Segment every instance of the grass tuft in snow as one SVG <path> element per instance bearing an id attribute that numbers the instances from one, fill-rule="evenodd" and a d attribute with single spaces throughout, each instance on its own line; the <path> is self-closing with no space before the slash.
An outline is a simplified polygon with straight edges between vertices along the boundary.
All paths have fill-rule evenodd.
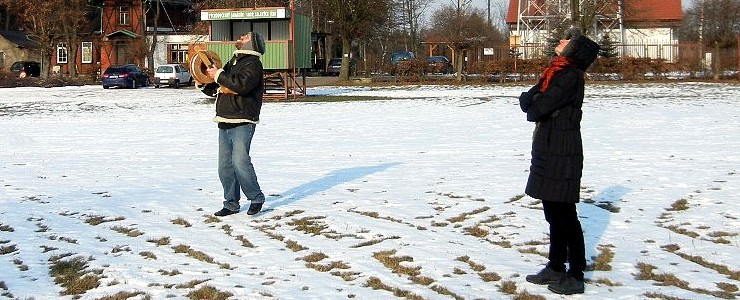
<path id="1" fill-rule="evenodd" d="M 146 300 L 151 299 L 151 296 L 147 294 L 144 292 L 138 291 L 134 292 L 120 291 L 118 293 L 100 298 L 97 299 L 100 300 L 124 300 L 135 297 L 143 295 L 142 300 Z"/>
<path id="2" fill-rule="evenodd" d="M 139 252 L 139 255 L 145 258 L 145 259 L 149 259 L 156 260 L 157 258 L 157 257 L 153 252 L 149 251 L 141 251 L 143 252 Z"/>
<path id="3" fill-rule="evenodd" d="M 597 256 L 592 257 L 593 262 L 590 270 L 601 271 L 611 271 L 612 269 L 611 263 L 614 257 L 614 252 L 609 249 L 615 247 L 612 245 L 598 245 L 597 248 L 600 252 Z"/>
<path id="4" fill-rule="evenodd" d="M 87 270 L 88 264 L 92 259 L 87 259 L 81 256 L 78 256 L 73 258 L 64 260 L 54 257 L 50 258 L 51 266 L 49 273 L 53 277 L 55 283 L 65 288 L 60 295 L 79 295 L 83 294 L 87 291 L 96 288 L 100 285 L 100 281 L 102 270 Z"/>
<path id="5" fill-rule="evenodd" d="M 17 245 L 13 244 L 14 245 L 5 246 L 1 246 L 0 249 L 0 255 L 4 255 L 12 253 L 18 251 Z"/>
<path id="6" fill-rule="evenodd" d="M 397 250 L 389 250 L 387 251 L 375 252 L 373 255 L 374 258 L 382 263 L 386 267 L 390 269 L 394 273 L 398 274 L 402 274 L 410 276 L 419 276 L 421 267 L 409 267 L 401 265 L 402 262 L 413 262 L 413 258 L 409 256 L 394 256 Z"/>
<path id="7" fill-rule="evenodd" d="M 160 237 L 162 238 L 154 239 L 148 239 L 147 242 L 150 242 L 155 244 L 158 246 L 170 245 L 170 237 Z"/>
<path id="8" fill-rule="evenodd" d="M 87 224 L 95 226 L 103 223 L 110 222 L 125 220 L 125 217 L 118 217 L 110 219 L 109 219 L 104 216 L 95 215 L 93 216 L 89 216 L 85 221 Z"/>
<path id="9" fill-rule="evenodd" d="M 179 218 L 171 220 L 172 223 L 176 225 L 180 225 L 186 227 L 191 227 L 192 225 L 188 221 L 181 217 L 179 217 Z"/>
<path id="10" fill-rule="evenodd" d="M 255 246 L 247 239 L 242 235 L 239 235 L 235 237 L 235 239 L 241 242 L 243 247 L 250 248 L 255 248 Z"/>
<path id="11" fill-rule="evenodd" d="M 409 291 L 400 289 L 400 288 L 390 286 L 382 282 L 379 278 L 375 277 L 370 277 L 366 282 L 364 286 L 367 287 L 378 290 L 385 290 L 393 293 L 393 295 L 397 297 L 401 297 L 412 300 L 420 300 L 424 299 L 424 298 Z"/>
<path id="12" fill-rule="evenodd" d="M 688 210 L 689 208 L 687 199 L 680 199 L 671 204 L 671 208 L 665 209 L 668 211 L 679 211 Z"/>
<path id="13" fill-rule="evenodd" d="M 166 276 L 173 276 L 178 275 L 183 273 L 176 269 L 174 269 L 169 271 L 160 269 L 161 270 L 158 270 L 159 273 Z"/>
<path id="14" fill-rule="evenodd" d="M 110 228 L 112 230 L 122 234 L 124 234 L 130 237 L 137 237 L 143 235 L 144 233 L 134 228 L 128 228 L 121 226 L 114 226 Z"/>
<path id="15" fill-rule="evenodd" d="M 0 231 L 9 232 L 14 232 L 14 228 L 8 225 L 7 225 L 0 223 Z"/>
<path id="16" fill-rule="evenodd" d="M 202 287 L 187 294 L 187 298 L 195 300 L 205 299 L 214 300 L 225 300 L 234 295 L 229 292 L 224 292 L 217 289 L 213 287 L 207 285 Z"/>

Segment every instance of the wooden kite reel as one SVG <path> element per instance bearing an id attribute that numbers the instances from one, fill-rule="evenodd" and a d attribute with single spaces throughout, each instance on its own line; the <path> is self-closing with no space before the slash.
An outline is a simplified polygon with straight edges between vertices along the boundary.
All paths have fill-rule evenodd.
<path id="1" fill-rule="evenodd" d="M 192 60 L 190 65 L 191 73 L 195 80 L 201 83 L 211 83 L 215 80 L 207 75 L 207 69 L 210 67 L 222 68 L 222 62 L 220 58 L 217 53 L 211 50 L 197 50 Z"/>

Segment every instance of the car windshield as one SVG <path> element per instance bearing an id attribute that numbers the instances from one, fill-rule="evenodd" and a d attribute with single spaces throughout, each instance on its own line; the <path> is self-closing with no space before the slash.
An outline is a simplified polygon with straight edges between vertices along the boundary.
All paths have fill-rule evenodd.
<path id="1" fill-rule="evenodd" d="M 11 71 L 19 71 L 23 69 L 23 63 L 19 62 L 15 62 L 11 67 Z"/>
<path id="2" fill-rule="evenodd" d="M 161 66 L 157 68 L 156 73 L 173 73 L 173 67 L 171 66 Z"/>
<path id="3" fill-rule="evenodd" d="M 341 66 L 342 59 L 340 58 L 336 58 L 331 60 L 329 65 L 332 66 Z"/>
<path id="4" fill-rule="evenodd" d="M 431 57 L 429 58 L 429 62 L 435 63 L 440 62 L 444 62 L 446 61 L 445 57 L 435 56 L 437 57 Z"/>
<path id="5" fill-rule="evenodd" d="M 396 53 L 393 53 L 391 58 L 393 61 L 410 60 L 412 59 L 412 55 L 408 52 L 400 52 Z"/>

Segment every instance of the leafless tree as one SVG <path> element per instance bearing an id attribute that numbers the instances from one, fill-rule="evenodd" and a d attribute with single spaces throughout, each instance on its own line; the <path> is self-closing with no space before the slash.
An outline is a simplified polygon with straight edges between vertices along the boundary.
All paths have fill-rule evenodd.
<path id="1" fill-rule="evenodd" d="M 322 0 L 328 17 L 328 18 L 333 21 L 338 31 L 342 45 L 342 66 L 340 70 L 340 80 L 348 80 L 349 76 L 350 58 L 353 41 L 360 41 L 368 38 L 376 32 L 374 28 L 378 27 L 388 21 L 387 17 L 390 10 L 390 1 L 386 0 L 369 1 L 363 0 Z"/>
<path id="2" fill-rule="evenodd" d="M 457 80 L 461 82 L 464 62 L 464 52 L 471 48 L 495 41 L 501 37 L 497 30 L 488 23 L 483 11 L 473 9 L 466 6 L 445 6 L 435 12 L 433 16 L 432 26 L 429 33 L 430 36 L 436 36 L 445 41 L 456 52 L 454 65 L 457 70 Z"/>

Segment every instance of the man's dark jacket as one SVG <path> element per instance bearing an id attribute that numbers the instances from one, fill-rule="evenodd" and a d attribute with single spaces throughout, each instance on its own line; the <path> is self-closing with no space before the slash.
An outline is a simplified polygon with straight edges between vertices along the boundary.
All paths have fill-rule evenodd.
<path id="1" fill-rule="evenodd" d="M 233 123 L 258 122 L 263 99 L 264 88 L 263 83 L 263 67 L 259 57 L 255 55 L 240 53 L 242 51 L 236 50 L 231 60 L 223 66 L 222 71 L 217 72 L 215 76 L 216 82 L 210 83 L 200 87 L 203 92 L 207 95 L 216 97 L 216 114 L 215 121 L 222 123 Z M 219 89 L 219 87 L 225 87 L 225 89 Z"/>

